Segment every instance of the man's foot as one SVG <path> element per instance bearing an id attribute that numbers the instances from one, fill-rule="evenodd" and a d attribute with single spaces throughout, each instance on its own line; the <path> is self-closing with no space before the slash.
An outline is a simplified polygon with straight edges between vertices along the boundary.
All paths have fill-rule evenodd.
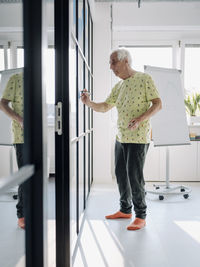
<path id="1" fill-rule="evenodd" d="M 131 213 L 129 214 L 124 213 L 120 211 L 119 211 L 115 213 L 110 215 L 105 216 L 106 219 L 128 219 L 132 217 L 132 214 Z"/>
<path id="2" fill-rule="evenodd" d="M 19 218 L 18 221 L 18 226 L 23 229 L 25 229 L 25 218 L 23 217 L 24 218 Z"/>
<path id="3" fill-rule="evenodd" d="M 146 224 L 145 220 L 140 218 L 135 218 L 135 219 L 128 227 L 127 225 L 127 230 L 138 230 L 144 228 Z"/>

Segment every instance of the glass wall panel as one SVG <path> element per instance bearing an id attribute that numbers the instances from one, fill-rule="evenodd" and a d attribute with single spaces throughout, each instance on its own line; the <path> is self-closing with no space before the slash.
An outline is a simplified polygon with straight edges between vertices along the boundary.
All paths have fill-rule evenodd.
<path id="1" fill-rule="evenodd" d="M 90 47 L 90 51 L 91 55 L 90 60 L 91 73 L 93 74 L 93 23 L 91 15 L 90 18 L 91 23 L 89 24 L 91 24 L 90 37 L 90 43 L 91 43 Z"/>
<path id="2" fill-rule="evenodd" d="M 70 203 L 71 221 L 71 237 L 72 245 L 76 239 L 76 232 L 77 206 L 77 162 L 76 143 L 72 143 L 71 146 L 71 155 L 70 159 L 71 159 L 70 163 L 71 171 L 71 187 L 70 194 L 71 192 L 70 199 Z"/>
<path id="3" fill-rule="evenodd" d="M 78 39 L 79 45 L 83 53 L 83 45 L 84 37 L 83 39 L 84 23 L 84 13 L 83 4 L 83 0 L 78 0 Z"/>
<path id="4" fill-rule="evenodd" d="M 84 155 L 83 142 L 83 138 L 80 138 L 79 141 L 79 157 L 78 155 L 79 159 L 79 219 L 84 209 Z"/>
<path id="5" fill-rule="evenodd" d="M 90 135 L 90 146 L 89 144 L 90 150 L 90 155 L 89 153 L 90 157 L 90 167 L 89 172 L 90 170 L 89 181 L 89 185 L 91 185 L 93 181 L 93 130 Z"/>
<path id="6" fill-rule="evenodd" d="M 89 151 L 88 147 L 89 141 L 89 136 L 90 135 L 86 134 L 85 139 L 85 198 L 87 199 L 89 187 L 88 181 L 89 175 L 89 168 L 88 170 L 89 160 L 88 162 L 89 158 Z"/>
<path id="7" fill-rule="evenodd" d="M 90 188 L 90 157 L 90 133 L 88 133 L 86 141 L 86 156 L 85 154 L 86 160 L 86 197 L 88 196 Z M 91 126 L 90 119 L 90 108 L 86 107 L 86 131 L 91 129 L 90 124 Z M 90 83 L 89 81 L 90 73 L 86 67 L 85 77 L 85 81 L 86 87 L 90 93 Z M 91 94 L 90 97 L 91 99 Z"/>
<path id="8" fill-rule="evenodd" d="M 79 135 L 83 133 L 84 131 L 84 110 L 83 106 L 84 106 L 80 98 L 81 90 L 85 89 L 84 88 L 83 79 L 83 69 L 84 65 L 83 64 L 83 60 L 81 56 L 80 55 L 79 53 L 78 58 L 78 86 L 79 98 L 78 102 L 79 116 Z"/>
<path id="9" fill-rule="evenodd" d="M 77 1 L 75 0 L 73 0 L 72 5 L 72 10 L 73 14 L 72 19 L 72 32 L 74 35 L 75 37 L 76 35 L 76 23 L 77 19 L 76 14 L 77 3 L 76 5 Z"/>
<path id="10" fill-rule="evenodd" d="M 91 73 L 92 71 L 92 65 L 93 49 L 93 24 L 92 19 L 90 15 L 90 9 L 89 12 L 88 25 L 89 23 L 88 28 L 89 33 L 88 34 L 89 36 L 88 40 L 89 38 L 88 43 L 89 41 L 88 48 L 88 63 L 91 69 Z"/>
<path id="11" fill-rule="evenodd" d="M 78 143 L 71 140 L 78 136 L 77 135 L 77 100 L 76 102 L 77 96 L 77 91 L 76 93 L 77 85 L 77 59 L 76 52 L 77 46 L 72 40 L 71 45 L 69 52 L 69 66 L 70 64 L 69 73 L 69 87 L 70 109 L 70 130 L 71 146 L 70 169 L 71 173 L 71 177 L 70 181 L 71 185 L 70 195 L 71 211 L 71 237 L 73 247 L 76 240 L 77 226 L 77 207 L 78 209 L 77 196 L 78 198 L 77 189 L 78 184 L 77 181 L 78 177 L 77 168 L 77 156 L 78 158 L 77 149 Z"/>
<path id="12" fill-rule="evenodd" d="M 71 112 L 70 116 L 71 130 L 71 140 L 78 136 L 77 145 L 77 162 L 76 160 L 77 168 L 77 181 L 76 185 L 77 191 L 77 201 L 76 205 L 77 213 L 77 231 L 80 231 L 80 217 L 84 210 L 86 205 L 85 201 L 86 201 L 89 191 L 91 168 L 91 136 L 87 131 L 91 129 L 91 120 L 90 109 L 86 106 L 84 106 L 80 98 L 81 92 L 85 87 L 91 94 L 91 83 L 90 70 L 88 70 L 87 65 L 91 64 L 92 58 L 91 48 L 92 44 L 90 36 L 93 29 L 89 27 L 92 23 L 89 8 L 89 4 L 87 0 L 71 0 L 73 13 L 72 32 L 75 36 L 75 28 L 76 30 L 76 38 L 78 43 L 74 49 L 75 44 L 73 44 L 70 53 L 70 98 Z M 74 42 L 72 37 L 71 43 Z M 75 160 L 73 156 L 71 160 Z"/>
<path id="13" fill-rule="evenodd" d="M 88 20 L 88 65 L 91 66 L 91 21 L 90 14 L 90 10 L 88 10 L 89 15 Z"/>
<path id="14" fill-rule="evenodd" d="M 90 185 L 93 181 L 93 130 L 92 130 L 90 140 L 90 171 L 91 169 L 90 174 Z M 93 111 L 91 108 L 90 113 L 90 129 L 94 129 L 93 128 Z M 91 97 L 93 100 L 93 78 L 94 77 L 90 76 L 90 84 L 91 90 L 90 88 L 91 93 Z"/>
<path id="15" fill-rule="evenodd" d="M 77 112 L 76 101 L 76 46 L 74 45 L 75 46 L 71 48 L 69 53 L 70 63 L 69 62 L 70 66 L 69 71 L 70 72 L 69 76 L 70 80 L 69 83 L 70 93 L 69 91 L 70 97 L 70 105 L 71 109 L 70 118 L 70 134 L 71 138 L 77 137 L 76 136 L 76 120 L 77 120 L 76 116 Z"/>
<path id="16" fill-rule="evenodd" d="M 88 20 L 88 2 L 89 1 L 85 0 L 85 57 L 88 64 L 88 40 L 89 42 L 88 37 L 89 39 L 88 32 L 88 25 L 89 27 Z"/>

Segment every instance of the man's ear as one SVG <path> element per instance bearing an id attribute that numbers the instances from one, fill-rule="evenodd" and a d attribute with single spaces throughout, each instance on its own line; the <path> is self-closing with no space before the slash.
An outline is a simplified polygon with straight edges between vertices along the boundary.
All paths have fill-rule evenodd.
<path id="1" fill-rule="evenodd" d="M 124 61 L 127 65 L 128 62 L 128 59 L 126 58 L 125 57 Z"/>

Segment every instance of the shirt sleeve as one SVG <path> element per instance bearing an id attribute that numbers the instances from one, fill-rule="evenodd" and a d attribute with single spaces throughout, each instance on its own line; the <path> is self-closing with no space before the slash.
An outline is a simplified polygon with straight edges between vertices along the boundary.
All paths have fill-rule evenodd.
<path id="1" fill-rule="evenodd" d="M 13 75 L 9 80 L 3 93 L 3 94 L 2 98 L 6 99 L 10 101 L 14 101 L 15 95 L 15 75 Z"/>
<path id="2" fill-rule="evenodd" d="M 110 105 L 115 106 L 116 104 L 117 99 L 119 94 L 119 84 L 120 82 L 116 84 L 113 88 L 109 96 L 106 98 L 105 103 L 106 103 Z"/>
<path id="3" fill-rule="evenodd" d="M 159 92 L 158 91 L 155 85 L 153 80 L 150 75 L 147 74 L 146 77 L 146 95 L 147 101 L 151 101 L 151 100 L 156 98 L 160 98 Z"/>

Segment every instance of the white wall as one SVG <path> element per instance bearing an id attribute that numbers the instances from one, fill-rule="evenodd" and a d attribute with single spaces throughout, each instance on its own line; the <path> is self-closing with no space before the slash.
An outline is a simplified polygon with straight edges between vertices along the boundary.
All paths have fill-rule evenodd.
<path id="1" fill-rule="evenodd" d="M 194 2 L 189 2 L 185 3 L 181 2 L 165 2 L 161 3 L 155 2 L 143 2 L 140 9 L 138 8 L 137 3 L 117 3 L 113 4 L 113 30 L 114 28 L 113 38 L 116 40 L 163 40 L 191 38 L 198 38 L 200 31 L 200 3 Z"/>
<path id="2" fill-rule="evenodd" d="M 185 3 L 181 2 L 142 2 L 141 7 L 139 9 L 137 3 L 114 3 L 113 7 L 114 25 L 116 27 L 121 27 L 140 26 L 138 27 L 147 26 L 191 26 L 195 25 L 199 26 L 199 22 L 200 20 L 199 16 L 200 12 L 200 3 L 195 2 L 189 2 Z"/>
<path id="3" fill-rule="evenodd" d="M 97 3 L 95 7 L 94 30 L 94 100 L 97 102 L 104 102 L 110 91 L 111 82 L 109 66 L 109 57 L 111 49 L 111 41 L 110 18 L 110 4 L 106 3 Z M 111 141 L 110 121 L 111 113 L 98 113 L 94 112 L 94 177 L 95 181 L 100 182 L 107 182 L 111 180 L 111 146 L 110 139 Z"/>
<path id="4" fill-rule="evenodd" d="M 0 27 L 22 27 L 22 4 L 18 3 L 14 4 L 0 4 Z"/>
<path id="5" fill-rule="evenodd" d="M 23 23 L 22 4 L 20 3 L 17 3 L 13 4 L 0 4 L 0 40 L 17 41 L 23 43 L 23 35 L 22 37 L 23 26 L 22 28 Z M 47 3 L 46 5 L 47 9 L 45 13 L 46 16 L 45 21 L 46 19 L 46 24 L 48 28 L 48 44 L 53 44 L 54 35 L 53 31 L 54 21 L 54 7 L 53 3 Z"/>

